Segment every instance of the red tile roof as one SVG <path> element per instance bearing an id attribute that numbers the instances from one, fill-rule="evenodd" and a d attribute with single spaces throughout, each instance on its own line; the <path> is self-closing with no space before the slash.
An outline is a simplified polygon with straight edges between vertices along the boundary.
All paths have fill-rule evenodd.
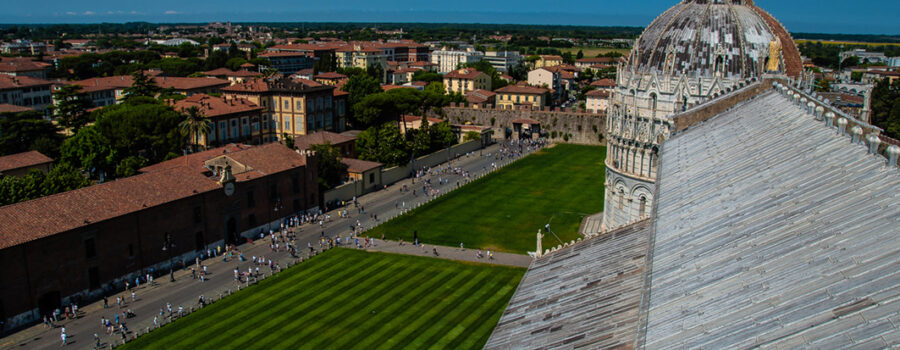
<path id="1" fill-rule="evenodd" d="M 383 164 L 381 163 L 369 161 L 350 158 L 342 158 L 340 161 L 348 166 L 348 172 L 357 173 L 361 173 L 383 166 Z"/>
<path id="2" fill-rule="evenodd" d="M 214 78 L 196 77 L 156 77 L 152 79 L 160 88 L 172 88 L 176 90 L 188 90 L 217 87 L 222 87 L 230 85 L 230 82 L 226 80 Z"/>
<path id="3" fill-rule="evenodd" d="M 23 202 L 0 207 L 0 250 L 142 210 L 206 192 L 220 190 L 221 186 L 216 179 L 207 177 L 199 167 L 177 165 L 186 163 L 179 158 L 158 164 L 158 170 L 134 176 Z M 273 143 L 225 154 L 221 149 L 211 150 L 210 159 L 218 152 L 249 168 L 245 173 L 235 174 L 238 182 L 292 169 L 306 164 L 305 157 L 277 143 Z"/>
<path id="4" fill-rule="evenodd" d="M 236 71 L 233 71 L 227 68 L 220 68 L 204 72 L 203 73 L 204 75 L 211 76 L 239 77 L 253 77 L 262 76 L 262 74 L 258 72 L 254 72 L 244 69 Z"/>
<path id="5" fill-rule="evenodd" d="M 308 149 L 313 145 L 319 145 L 328 143 L 335 145 L 347 142 L 352 142 L 356 140 L 356 138 L 351 136 L 343 135 L 326 131 L 320 131 L 311 134 L 296 136 L 294 140 L 295 146 L 299 149 Z"/>
<path id="6" fill-rule="evenodd" d="M 4 74 L 0 74 L 0 90 L 11 89 L 17 89 L 25 87 L 39 86 L 44 85 L 49 85 L 53 84 L 50 81 L 26 76 L 13 76 Z"/>
<path id="7" fill-rule="evenodd" d="M 591 90 L 585 94 L 585 96 L 590 97 L 607 98 L 610 96 L 610 92 L 605 90 Z"/>
<path id="8" fill-rule="evenodd" d="M 324 72 L 314 76 L 315 79 L 344 79 L 348 78 L 347 76 L 339 73 L 333 72 Z"/>
<path id="9" fill-rule="evenodd" d="M 0 104 L 0 113 L 16 113 L 29 111 L 33 111 L 34 109 L 27 107 L 20 106 L 8 104 Z"/>
<path id="10" fill-rule="evenodd" d="M 262 112 L 263 108 L 243 98 L 236 98 L 228 99 L 201 94 L 195 94 L 187 98 L 174 102 L 173 107 L 177 110 L 185 111 L 191 107 L 198 107 L 200 111 L 205 117 L 212 118 L 227 115 L 245 113 L 257 113 Z"/>
<path id="11" fill-rule="evenodd" d="M 37 151 L 30 151 L 4 156 L 0 156 L 0 173 L 6 171 L 24 168 L 53 162 L 53 159 L 50 158 Z"/>
<path id="12" fill-rule="evenodd" d="M 3 58 L 0 62 L 0 72 L 23 72 L 36 71 L 48 69 L 51 65 L 44 62 L 35 61 L 29 58 Z"/>
<path id="13" fill-rule="evenodd" d="M 444 75 L 444 78 L 467 79 L 473 79 L 481 75 L 487 75 L 473 68 L 464 68 L 462 69 L 456 70 L 449 72 Z"/>
<path id="14" fill-rule="evenodd" d="M 616 82 L 614 80 L 610 79 L 602 79 L 595 81 L 590 84 L 592 86 L 608 88 L 612 88 L 616 86 Z"/>
<path id="15" fill-rule="evenodd" d="M 483 103 L 487 102 L 490 98 L 495 96 L 496 93 L 487 90 L 479 89 L 466 93 L 466 97 L 469 103 Z"/>
<path id="16" fill-rule="evenodd" d="M 549 91 L 543 88 L 538 87 L 515 85 L 509 85 L 507 86 L 496 90 L 493 92 L 500 93 L 523 94 L 543 94 Z"/>

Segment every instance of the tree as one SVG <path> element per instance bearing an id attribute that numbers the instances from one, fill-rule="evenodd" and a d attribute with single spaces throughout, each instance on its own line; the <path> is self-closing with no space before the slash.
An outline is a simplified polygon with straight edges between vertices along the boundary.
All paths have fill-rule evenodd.
<path id="1" fill-rule="evenodd" d="M 572 64 L 574 63 L 574 59 L 571 53 L 572 52 L 563 52 L 561 56 L 562 58 L 564 63 L 568 64 Z"/>
<path id="2" fill-rule="evenodd" d="M 31 150 L 36 150 L 47 156 L 55 159 L 59 158 L 59 149 L 64 137 L 59 134 L 59 128 L 43 118 L 40 112 L 32 111 L 30 112 L 0 114 L 0 156 L 24 152 Z"/>
<path id="3" fill-rule="evenodd" d="M 871 107 L 871 123 L 883 129 L 886 136 L 896 139 L 900 139 L 900 80 L 895 80 L 892 85 L 888 79 L 883 79 L 876 82 L 872 92 Z"/>
<path id="4" fill-rule="evenodd" d="M 465 133 L 463 141 L 466 142 L 479 140 L 481 138 L 481 134 L 479 132 L 475 131 L 469 131 Z"/>
<path id="5" fill-rule="evenodd" d="M 582 59 L 584 56 L 583 50 L 579 49 L 576 55 L 576 59 Z"/>
<path id="6" fill-rule="evenodd" d="M 325 190 L 330 189 L 342 183 L 344 177 L 347 172 L 347 165 L 341 162 L 341 154 L 339 149 L 326 142 L 325 144 L 313 145 L 309 148 L 316 153 L 317 157 L 318 181 L 321 190 Z"/>
<path id="7" fill-rule="evenodd" d="M 179 125 L 184 119 L 183 115 L 156 99 L 145 97 L 131 97 L 123 103 L 106 107 L 96 113 L 96 122 L 79 130 L 73 137 L 65 141 L 61 148 L 62 160 L 88 172 L 93 176 L 119 177 L 128 172 L 123 169 L 133 168 L 134 160 L 124 160 L 131 156 L 146 158 L 146 165 L 154 164 L 164 160 L 171 154 L 181 154 L 184 147 L 184 136 L 180 130 Z"/>
<path id="8" fill-rule="evenodd" d="M 409 144 L 407 144 L 396 123 L 389 122 L 379 126 L 366 129 L 357 136 L 357 148 L 359 155 L 359 159 L 375 161 L 382 163 L 388 166 L 394 166 L 406 163 L 410 160 Z"/>
<path id="9" fill-rule="evenodd" d="M 132 75 L 133 81 L 132 85 L 124 90 L 125 97 L 128 99 L 135 97 L 154 97 L 160 89 L 153 80 L 151 76 L 147 75 L 143 70 L 137 70 Z"/>
<path id="10" fill-rule="evenodd" d="M 71 129 L 73 133 L 88 123 L 89 119 L 88 109 L 92 108 L 93 104 L 83 91 L 81 85 L 65 85 L 53 93 L 53 97 L 57 104 L 52 107 L 59 122 L 63 127 Z"/>
<path id="11" fill-rule="evenodd" d="M 423 81 L 431 83 L 432 82 L 442 82 L 443 78 L 440 74 L 423 70 L 421 70 L 414 73 L 412 77 L 412 81 Z"/>
<path id="12" fill-rule="evenodd" d="M 201 135 L 208 135 L 211 130 L 211 123 L 201 112 L 198 107 L 192 106 L 186 110 L 183 121 L 178 125 L 184 135 L 189 137 L 191 141 L 190 146 L 193 151 L 196 151 L 201 139 Z"/>
<path id="13" fill-rule="evenodd" d="M 286 133 L 282 133 L 283 144 L 290 149 L 295 149 L 295 142 L 292 136 Z"/>
<path id="14" fill-rule="evenodd" d="M 74 168 L 68 164 L 62 163 L 54 166 L 47 175 L 38 170 L 32 170 L 23 177 L 7 176 L 0 179 L 0 206 L 38 198 L 45 196 L 72 190 L 90 185 L 90 181 L 85 178 Z"/>
<path id="15" fill-rule="evenodd" d="M 227 60 L 226 64 L 225 62 L 225 67 L 234 71 L 236 71 L 240 69 L 240 65 L 247 63 L 247 60 L 241 57 L 235 57 Z"/>

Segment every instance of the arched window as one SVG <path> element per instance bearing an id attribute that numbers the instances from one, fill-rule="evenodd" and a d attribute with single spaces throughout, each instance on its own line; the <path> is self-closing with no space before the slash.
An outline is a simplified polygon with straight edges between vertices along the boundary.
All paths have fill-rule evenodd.
<path id="1" fill-rule="evenodd" d="M 620 189 L 619 192 L 619 198 L 618 205 L 618 209 L 623 209 L 624 207 L 624 197 L 625 195 L 624 190 Z"/>
<path id="2" fill-rule="evenodd" d="M 639 217 L 643 217 L 645 215 L 646 207 L 647 200 L 645 196 L 641 196 L 639 201 L 640 205 L 639 210 Z"/>

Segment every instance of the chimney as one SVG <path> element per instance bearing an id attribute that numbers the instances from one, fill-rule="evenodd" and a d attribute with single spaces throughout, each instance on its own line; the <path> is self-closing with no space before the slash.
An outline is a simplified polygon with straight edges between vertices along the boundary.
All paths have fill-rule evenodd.
<path id="1" fill-rule="evenodd" d="M 900 156 L 900 148 L 896 145 L 892 145 L 887 148 L 886 153 L 888 160 L 888 165 L 893 168 L 897 168 L 900 167 L 898 164 L 898 156 Z"/>
<path id="2" fill-rule="evenodd" d="M 868 153 L 878 155 L 878 152 L 881 141 L 879 137 L 873 133 L 871 133 L 867 135 L 866 139 L 868 140 L 869 144 L 869 148 Z"/>

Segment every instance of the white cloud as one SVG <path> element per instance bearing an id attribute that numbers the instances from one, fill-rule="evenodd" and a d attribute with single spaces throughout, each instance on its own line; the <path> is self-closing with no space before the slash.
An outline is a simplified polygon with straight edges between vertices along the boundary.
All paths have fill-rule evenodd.
<path id="1" fill-rule="evenodd" d="M 138 13 L 138 12 L 133 10 L 129 13 L 133 15 L 139 14 Z"/>
<path id="2" fill-rule="evenodd" d="M 66 12 L 67 15 L 77 15 L 77 13 L 70 11 Z"/>
<path id="3" fill-rule="evenodd" d="M 92 11 L 86 11 L 82 14 L 87 15 L 93 15 L 96 13 Z"/>
<path id="4" fill-rule="evenodd" d="M 178 13 L 177 11 L 169 10 L 164 12 L 166 13 L 164 14 L 169 15 L 179 14 Z"/>

